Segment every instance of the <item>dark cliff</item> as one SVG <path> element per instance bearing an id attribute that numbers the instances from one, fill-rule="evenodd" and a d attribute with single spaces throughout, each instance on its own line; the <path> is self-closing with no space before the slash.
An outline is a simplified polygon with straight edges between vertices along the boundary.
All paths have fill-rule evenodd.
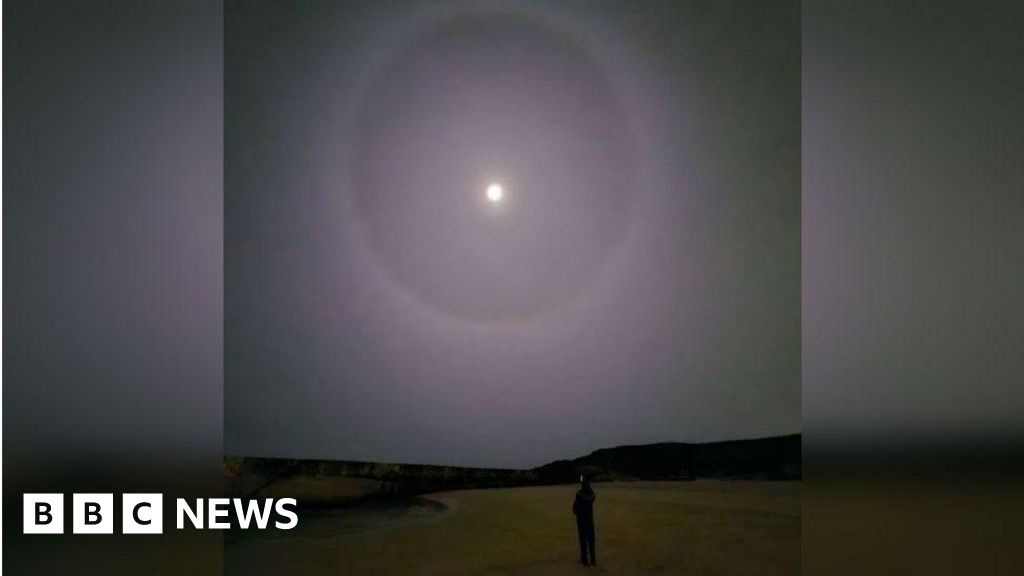
<path id="1" fill-rule="evenodd" d="M 563 483 L 576 481 L 582 472 L 597 480 L 684 480 L 697 478 L 801 479 L 801 434 L 778 437 L 699 444 L 681 443 L 662 443 L 601 449 L 579 458 L 553 462 L 534 469 L 540 483 Z"/>

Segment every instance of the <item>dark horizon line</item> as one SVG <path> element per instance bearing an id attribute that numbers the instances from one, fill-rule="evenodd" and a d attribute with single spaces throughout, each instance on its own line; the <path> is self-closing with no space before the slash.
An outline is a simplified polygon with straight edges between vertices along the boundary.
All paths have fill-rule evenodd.
<path id="1" fill-rule="evenodd" d="M 366 460 L 355 460 L 340 458 L 301 458 L 282 456 L 272 456 L 224 454 L 223 460 L 256 458 L 270 460 L 326 461 L 331 462 L 342 462 L 354 464 L 408 466 L 441 467 L 484 470 L 517 471 L 530 471 L 556 462 L 569 461 L 587 457 L 604 450 L 653 446 L 674 445 L 702 446 L 765 441 L 797 437 L 802 437 L 802 431 L 791 433 L 768 436 L 699 442 L 662 441 L 639 444 L 625 444 L 598 448 L 579 456 L 555 459 L 530 467 L 516 468 L 456 465 L 450 464 L 376 461 Z"/>

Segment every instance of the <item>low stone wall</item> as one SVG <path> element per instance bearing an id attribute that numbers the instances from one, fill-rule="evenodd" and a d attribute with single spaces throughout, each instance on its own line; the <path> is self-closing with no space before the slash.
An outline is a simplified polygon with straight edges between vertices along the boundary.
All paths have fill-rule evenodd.
<path id="1" fill-rule="evenodd" d="M 537 484 L 537 473 L 527 470 L 502 469 L 339 461 L 238 457 L 226 457 L 224 463 L 226 490 L 228 497 L 261 498 L 295 497 L 302 505 L 340 505 L 375 496 L 400 495 L 413 495 L 446 490 L 521 486 Z"/>

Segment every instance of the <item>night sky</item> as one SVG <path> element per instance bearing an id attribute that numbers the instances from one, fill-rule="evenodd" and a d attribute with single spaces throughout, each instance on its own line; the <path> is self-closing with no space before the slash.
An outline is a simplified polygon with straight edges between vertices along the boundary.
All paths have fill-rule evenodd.
<path id="1" fill-rule="evenodd" d="M 614 445 L 668 441 L 713 441 L 796 433 L 801 429 L 800 7 L 798 2 L 440 3 L 414 7 L 405 2 L 287 4 L 237 1 L 225 6 L 225 453 L 502 467 L 532 466 Z M 501 202 L 489 202 L 484 191 L 494 182 L 504 189 Z"/>

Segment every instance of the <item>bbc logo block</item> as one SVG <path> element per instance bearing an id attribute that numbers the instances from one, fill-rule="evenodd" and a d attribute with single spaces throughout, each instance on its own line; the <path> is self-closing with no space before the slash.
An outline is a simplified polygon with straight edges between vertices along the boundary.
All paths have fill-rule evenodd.
<path id="1" fill-rule="evenodd" d="M 114 494 L 76 493 L 72 495 L 71 525 L 73 534 L 113 534 L 115 523 Z M 161 494 L 122 494 L 121 530 L 122 534 L 161 534 L 163 530 L 163 499 Z M 64 534 L 64 494 L 23 494 L 23 534 Z"/>
<path id="2" fill-rule="evenodd" d="M 113 534 L 113 521 L 112 517 L 113 507 L 113 494 L 97 494 L 91 493 L 81 494 L 75 493 L 73 497 L 72 527 L 75 534 Z"/>
<path id="3" fill-rule="evenodd" d="M 43 493 L 39 494 L 23 494 L 23 534 L 62 534 L 64 525 L 63 512 L 63 494 L 57 493 Z"/>
<path id="4" fill-rule="evenodd" d="M 163 530 L 163 519 L 162 494 L 156 493 L 148 494 L 122 494 L 122 534 L 161 534 Z"/>

